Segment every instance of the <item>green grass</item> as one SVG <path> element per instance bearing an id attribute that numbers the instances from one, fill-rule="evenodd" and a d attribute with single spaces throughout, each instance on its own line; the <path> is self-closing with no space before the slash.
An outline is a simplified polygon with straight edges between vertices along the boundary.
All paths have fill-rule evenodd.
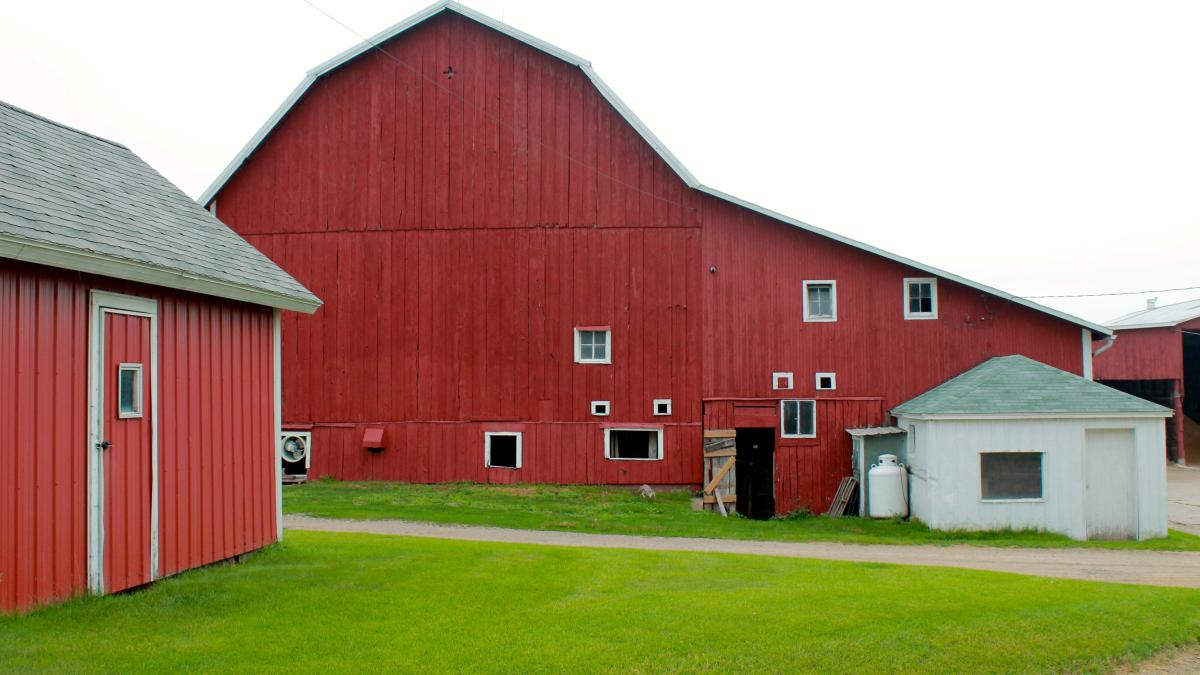
<path id="1" fill-rule="evenodd" d="M 585 549 L 290 531 L 284 542 L 238 565 L 195 570 L 131 594 L 81 599 L 21 617 L 0 617 L 0 670 L 15 672 L 243 671 L 572 672 L 1100 672 L 1200 638 L 1200 591 L 1059 580 L 977 571 L 695 553 Z"/>
<path id="2" fill-rule="evenodd" d="M 971 544 L 993 546 L 1057 547 L 1097 547 L 1200 551 L 1200 537 L 1173 531 L 1169 537 L 1141 542 L 1079 542 L 1061 535 L 1034 531 L 952 532 L 932 530 L 918 522 L 883 521 L 855 518 L 796 517 L 759 521 L 691 510 L 687 491 L 661 492 L 655 500 L 642 499 L 629 489 L 597 487 L 541 485 L 496 486 L 466 483 L 427 485 L 323 480 L 284 488 L 285 513 L 348 519 L 389 519 L 494 526 L 512 528 L 643 535 L 884 544 Z"/>

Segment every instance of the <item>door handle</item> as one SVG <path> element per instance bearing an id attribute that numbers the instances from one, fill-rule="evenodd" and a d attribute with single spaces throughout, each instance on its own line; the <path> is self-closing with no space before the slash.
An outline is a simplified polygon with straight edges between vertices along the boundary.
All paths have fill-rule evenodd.
<path id="1" fill-rule="evenodd" d="M 108 450 L 112 445 L 111 441 L 107 440 L 103 440 L 103 441 L 95 444 L 96 449 L 103 451 Z"/>

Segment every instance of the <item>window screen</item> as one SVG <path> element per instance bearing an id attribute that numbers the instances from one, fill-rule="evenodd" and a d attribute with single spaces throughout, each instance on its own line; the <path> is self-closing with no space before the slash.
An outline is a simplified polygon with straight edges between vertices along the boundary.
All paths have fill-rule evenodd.
<path id="1" fill-rule="evenodd" d="M 613 459 L 631 459 L 656 460 L 662 458 L 659 446 L 659 433 L 656 429 L 642 430 L 629 430 L 611 429 L 608 431 L 609 437 L 609 457 Z"/>
<path id="2" fill-rule="evenodd" d="M 832 318 L 834 314 L 834 297 L 833 284 L 811 284 L 807 285 L 808 318 Z"/>
<path id="3" fill-rule="evenodd" d="M 804 437 L 815 437 L 815 400 L 783 400 L 781 404 L 781 436 L 793 438 Z"/>
<path id="4" fill-rule="evenodd" d="M 579 362 L 609 362 L 609 332 L 605 330 L 579 330 L 577 333 Z"/>
<path id="5" fill-rule="evenodd" d="M 1000 452 L 998 453 L 981 453 L 981 497 L 985 500 L 1024 499 L 1042 499 L 1042 464 L 1043 452 Z"/>

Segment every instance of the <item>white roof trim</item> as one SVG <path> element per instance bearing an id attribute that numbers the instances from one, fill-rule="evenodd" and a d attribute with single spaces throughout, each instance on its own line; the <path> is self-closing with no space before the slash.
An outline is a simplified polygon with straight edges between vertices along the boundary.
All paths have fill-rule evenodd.
<path id="1" fill-rule="evenodd" d="M 541 51 L 580 68 L 602 95 L 689 187 L 716 198 L 751 210 L 776 220 L 927 273 L 961 284 L 1083 327 L 1103 335 L 1112 335 L 1111 329 L 1025 299 L 811 225 L 701 184 L 683 164 L 594 71 L 590 62 L 495 19 L 450 0 L 441 0 L 373 36 L 366 41 L 348 49 L 312 69 L 198 199 L 200 204 L 207 205 L 317 79 L 443 11 L 449 10 L 500 32 Z"/>
<path id="2" fill-rule="evenodd" d="M 0 234 L 0 257 L 170 288 L 310 314 L 320 307 L 320 302 L 308 302 L 296 298 L 259 289 L 111 256 Z"/>
<path id="3" fill-rule="evenodd" d="M 1018 419 L 1111 419 L 1134 418 L 1168 418 L 1173 416 L 1174 412 L 1168 409 L 1161 412 L 1119 412 L 1097 413 L 1057 413 L 1053 412 L 1037 413 L 993 413 L 989 414 L 975 413 L 943 413 L 933 414 L 923 413 L 917 414 L 890 412 L 898 418 L 903 418 L 919 420 L 995 420 Z"/>

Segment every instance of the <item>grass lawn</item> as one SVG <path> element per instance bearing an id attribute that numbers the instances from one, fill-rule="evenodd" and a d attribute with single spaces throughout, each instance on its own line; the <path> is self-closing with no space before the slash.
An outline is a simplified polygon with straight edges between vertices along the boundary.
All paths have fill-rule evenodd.
<path id="1" fill-rule="evenodd" d="M 690 671 L 953 672 L 1106 671 L 1121 663 L 1146 658 L 1159 649 L 1200 640 L 1200 591 L 1059 580 L 976 571 L 695 553 L 582 549 L 289 531 L 285 543 L 254 555 L 240 565 L 191 571 L 134 593 L 77 600 L 23 617 L 0 617 L 0 671 L 269 671 L 676 672 Z"/>
<path id="2" fill-rule="evenodd" d="M 642 535 L 887 544 L 951 544 L 964 543 L 994 546 L 1063 547 L 1076 546 L 1200 551 L 1200 537 L 1174 531 L 1166 538 L 1141 542 L 1079 542 L 1061 535 L 1029 531 L 971 532 L 948 532 L 931 530 L 919 522 L 877 521 L 872 519 L 809 517 L 757 521 L 690 510 L 690 494 L 682 491 L 660 493 L 655 500 L 645 500 L 628 489 L 582 486 L 527 485 L 497 486 L 466 483 L 430 485 L 322 480 L 284 488 L 285 513 L 349 519 L 393 519 L 534 529 Z"/>

